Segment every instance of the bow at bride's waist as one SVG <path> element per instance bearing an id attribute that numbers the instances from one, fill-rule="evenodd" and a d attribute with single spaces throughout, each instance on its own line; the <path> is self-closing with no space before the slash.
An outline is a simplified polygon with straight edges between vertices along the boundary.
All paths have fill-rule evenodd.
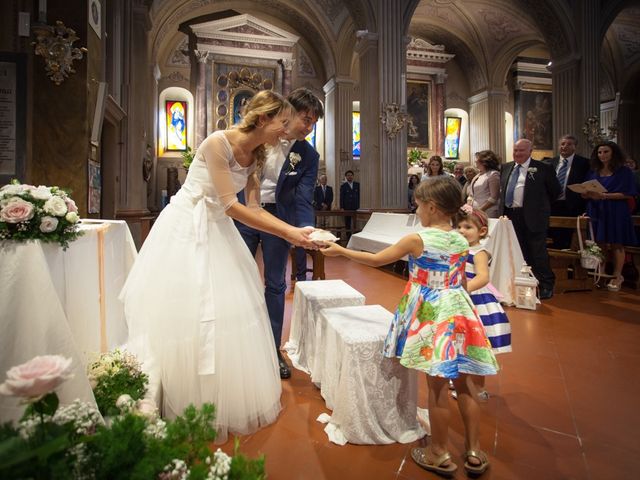
<path id="1" fill-rule="evenodd" d="M 205 209 L 209 220 L 217 220 L 227 218 L 224 207 L 220 200 L 215 196 L 206 195 L 202 190 L 199 191 L 189 188 L 185 185 L 180 189 L 176 195 L 171 198 L 171 203 L 180 206 L 185 206 L 195 208 L 196 210 Z"/>

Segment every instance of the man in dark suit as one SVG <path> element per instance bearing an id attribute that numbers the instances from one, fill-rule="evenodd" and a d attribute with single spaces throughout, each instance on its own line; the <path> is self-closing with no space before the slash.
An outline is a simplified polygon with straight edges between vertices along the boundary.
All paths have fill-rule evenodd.
<path id="1" fill-rule="evenodd" d="M 541 299 L 552 298 L 555 276 L 550 267 L 546 244 L 546 240 L 551 204 L 562 191 L 554 171 L 548 164 L 531 159 L 532 142 L 526 139 L 520 139 L 514 144 L 513 151 L 514 162 L 509 162 L 501 168 L 501 210 L 512 222 L 525 260 L 530 266 L 539 283 Z"/>
<path id="2" fill-rule="evenodd" d="M 319 185 L 315 188 L 314 195 L 314 205 L 316 210 L 320 210 L 325 211 L 331 210 L 333 199 L 333 190 L 331 186 L 327 186 L 327 176 L 322 174 L 319 178 Z"/>
<path id="3" fill-rule="evenodd" d="M 360 183 L 354 181 L 354 173 L 351 169 L 345 172 L 345 181 L 340 188 L 340 208 L 349 211 L 357 211 L 360 207 Z M 352 218 L 346 215 L 345 220 L 345 225 L 347 233 L 347 239 L 351 236 L 352 232 Z"/>
<path id="4" fill-rule="evenodd" d="M 319 99 L 308 89 L 300 88 L 290 93 L 287 99 L 295 107 L 296 113 L 289 124 L 286 139 L 279 145 L 268 151 L 262 171 L 261 186 L 261 207 L 285 222 L 300 227 L 315 225 L 315 214 L 312 203 L 319 162 L 319 154 L 305 139 L 317 121 L 324 113 L 323 107 Z M 279 363 L 280 375 L 282 379 L 291 377 L 291 372 L 280 351 L 285 302 L 286 282 L 285 277 L 290 245 L 282 238 L 236 223 L 241 234 L 251 253 L 255 256 L 258 245 L 262 244 L 265 284 L 265 298 L 273 332 Z"/>
<path id="5" fill-rule="evenodd" d="M 568 185 L 585 182 L 590 168 L 590 160 L 575 153 L 577 145 L 577 138 L 572 135 L 564 135 L 559 141 L 559 155 L 548 161 L 555 171 L 562 190 L 560 196 L 551 204 L 551 216 L 579 216 L 585 212 L 585 201 L 580 194 L 574 192 L 567 188 Z M 565 249 L 570 248 L 573 231 L 569 229 L 550 228 L 549 235 L 553 240 L 553 248 Z"/>

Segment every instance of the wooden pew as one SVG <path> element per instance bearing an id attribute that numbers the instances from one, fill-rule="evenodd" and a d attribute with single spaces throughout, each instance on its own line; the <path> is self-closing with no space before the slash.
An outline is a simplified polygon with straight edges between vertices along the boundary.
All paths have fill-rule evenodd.
<path id="1" fill-rule="evenodd" d="M 592 290 L 594 282 L 588 271 L 581 266 L 578 248 L 577 233 L 575 233 L 577 225 L 576 217 L 563 217 L 551 216 L 549 226 L 555 228 L 562 228 L 574 230 L 574 236 L 572 240 L 570 250 L 563 250 L 552 248 L 547 249 L 550 261 L 550 265 L 556 277 L 554 293 L 561 293 L 573 291 L 585 291 Z M 579 217 L 583 240 L 587 238 L 586 233 L 588 229 L 589 221 L 589 217 Z"/>

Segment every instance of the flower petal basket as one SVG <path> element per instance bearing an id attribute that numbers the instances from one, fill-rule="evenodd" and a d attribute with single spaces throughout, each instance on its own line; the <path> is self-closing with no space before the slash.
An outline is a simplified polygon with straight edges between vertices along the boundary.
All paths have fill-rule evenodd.
<path id="1" fill-rule="evenodd" d="M 0 240 L 12 240 L 20 242 L 35 240 L 57 243 L 64 249 L 68 248 L 69 244 L 83 234 L 79 229 L 79 219 L 77 206 L 66 191 L 58 187 L 36 186 L 21 184 L 14 179 L 11 183 L 0 188 Z"/>

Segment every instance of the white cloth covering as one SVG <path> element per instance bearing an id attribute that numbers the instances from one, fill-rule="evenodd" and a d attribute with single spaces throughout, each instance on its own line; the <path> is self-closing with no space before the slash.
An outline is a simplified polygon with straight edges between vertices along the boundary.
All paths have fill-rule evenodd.
<path id="1" fill-rule="evenodd" d="M 312 373 L 312 369 L 316 361 L 315 354 L 324 355 L 322 351 L 317 352 L 317 334 L 321 335 L 322 329 L 317 330 L 316 324 L 319 320 L 320 309 L 343 306 L 364 305 L 366 297 L 342 280 L 319 280 L 310 281 L 296 282 L 294 294 L 289 341 L 284 346 L 294 367 L 307 373 Z M 312 378 L 316 382 L 320 381 L 321 372 L 316 372 Z"/>
<path id="2" fill-rule="evenodd" d="M 330 418 L 322 417 L 329 422 L 324 429 L 332 442 L 342 445 L 346 442 L 357 444 L 369 444 L 410 443 L 426 435 L 417 420 L 417 372 L 401 366 L 398 360 L 382 357 L 383 343 L 394 315 L 379 305 L 366 305 L 323 309 L 320 314 L 326 324 L 326 330 L 319 348 L 323 350 L 324 365 L 321 392 L 326 401 L 328 408 L 334 410 Z"/>
<path id="3" fill-rule="evenodd" d="M 150 359 L 159 371 L 162 385 L 163 413 L 170 418 L 181 414 L 189 404 L 214 403 L 216 407 L 217 443 L 226 442 L 228 432 L 248 434 L 276 420 L 280 408 L 281 385 L 274 342 L 264 298 L 264 289 L 257 266 L 233 222 L 224 212 L 235 200 L 235 194 L 244 188 L 253 172 L 253 166 L 243 167 L 236 162 L 225 132 L 219 131 L 208 137 L 199 148 L 184 185 L 160 215 L 143 246 L 122 292 L 130 335 L 129 345 L 142 360 Z"/>

